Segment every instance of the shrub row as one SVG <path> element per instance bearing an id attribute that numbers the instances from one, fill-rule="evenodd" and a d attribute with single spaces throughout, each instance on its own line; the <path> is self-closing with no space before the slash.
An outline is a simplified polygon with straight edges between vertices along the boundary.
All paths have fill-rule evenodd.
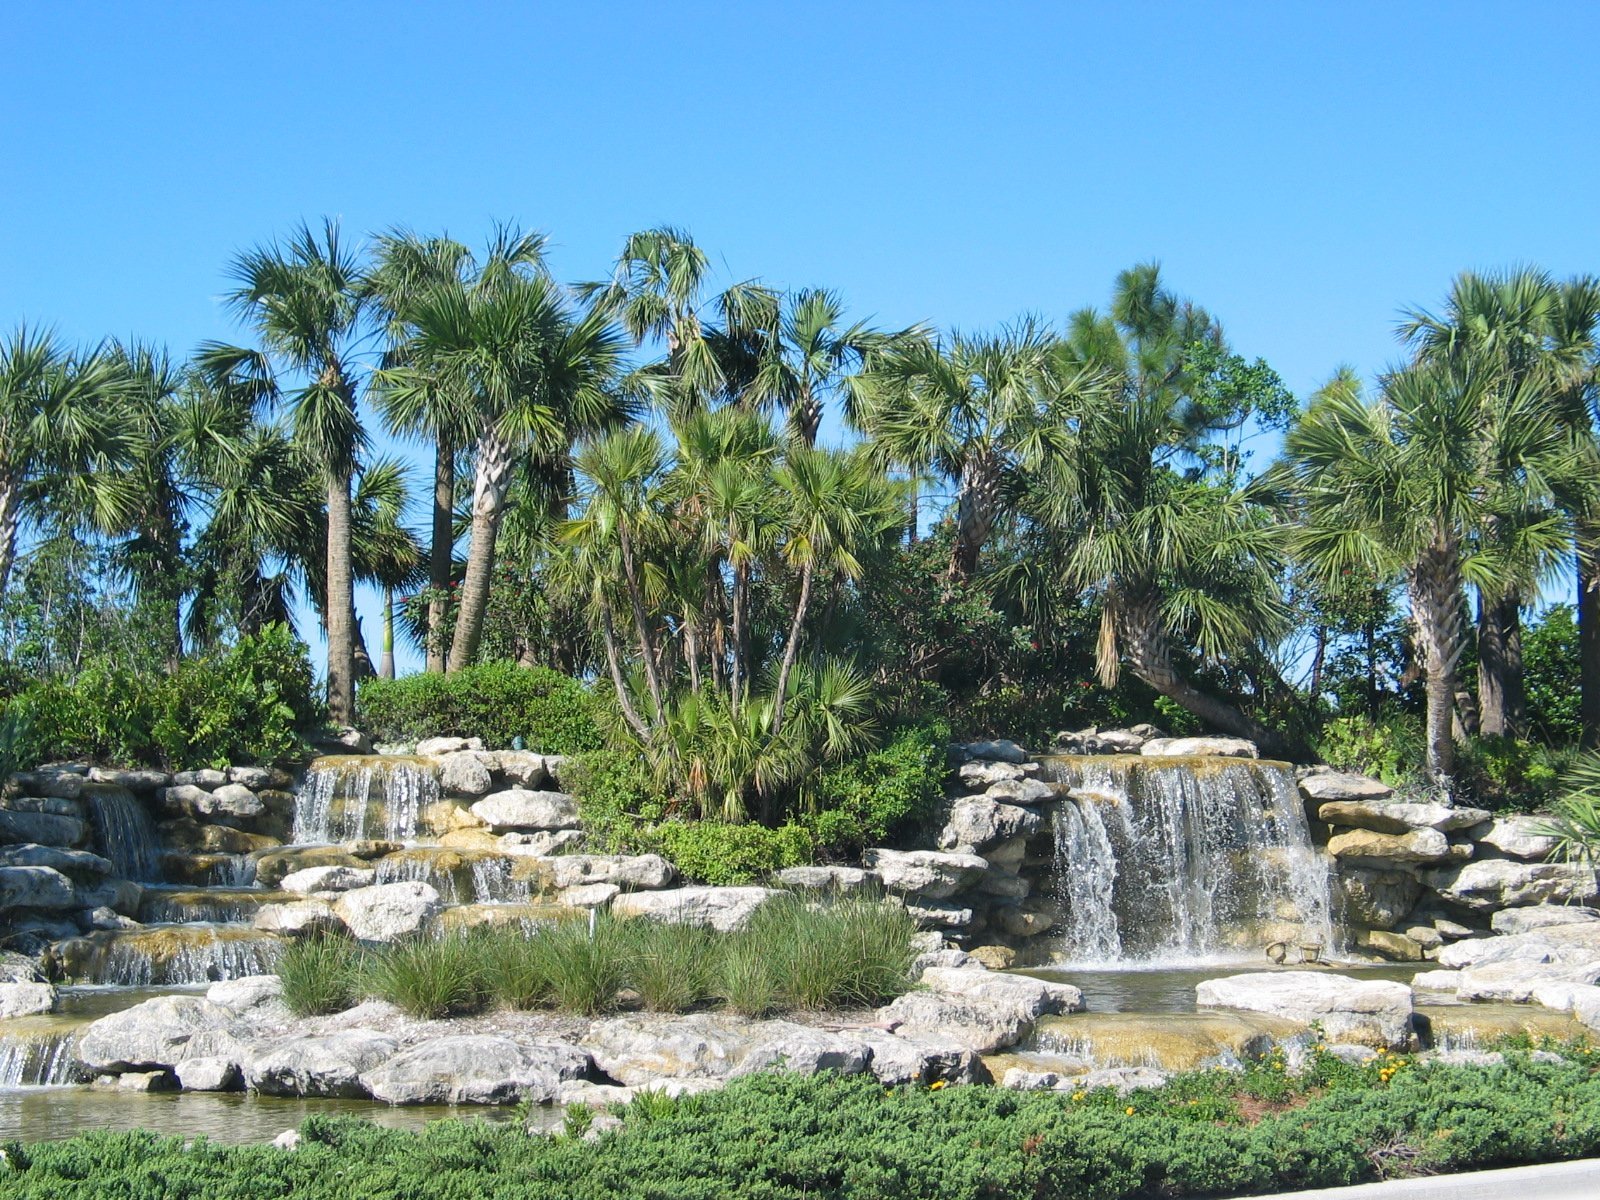
<path id="1" fill-rule="evenodd" d="M 238 1200 L 335 1200 L 357 1192 L 371 1200 L 426 1200 L 490 1195 L 507 1200 L 680 1200 L 939 1197 L 949 1200 L 1018 1196 L 1088 1200 L 1165 1196 L 1233 1196 L 1255 1192 L 1341 1186 L 1389 1178 L 1575 1158 L 1600 1152 L 1600 1079 L 1588 1061 L 1532 1062 L 1522 1056 L 1500 1067 L 1352 1068 L 1322 1055 L 1308 1080 L 1262 1091 L 1251 1078 L 1215 1072 L 1181 1077 L 1165 1088 L 1133 1093 L 1021 1093 L 986 1087 L 884 1089 L 869 1077 L 802 1077 L 779 1072 L 738 1079 L 722 1091 L 673 1101 L 645 1095 L 621 1111 L 622 1125 L 593 1144 L 570 1134 L 530 1139 L 517 1124 L 445 1120 L 412 1134 L 347 1118 L 313 1117 L 304 1123 L 300 1148 L 224 1147 L 143 1133 L 89 1132 L 65 1142 L 6 1146 L 0 1192 L 24 1200 L 99 1200 L 107 1196 L 225 1196 Z"/>
<path id="2" fill-rule="evenodd" d="M 392 1002 L 416 1017 L 433 1018 L 471 1013 L 495 1006 L 517 1009 L 552 1008 L 589 1015 L 614 1009 L 630 992 L 640 1006 L 651 1011 L 680 1012 L 715 1001 L 742 1015 L 763 1015 L 781 1008 L 824 1009 L 878 1004 L 908 989 L 915 925 L 903 908 L 877 900 L 842 899 L 814 908 L 781 897 L 763 906 L 741 934 L 720 935 L 695 927 L 598 916 L 593 926 L 581 919 L 556 922 L 529 934 L 513 929 L 487 928 L 368 950 L 340 937 L 296 941 L 281 954 L 277 968 L 288 1005 L 301 1016 L 340 1011 L 369 995 Z"/>
<path id="3" fill-rule="evenodd" d="M 14 743 L 9 752 L 22 765 L 78 756 L 121 765 L 148 764 L 177 769 L 286 761 L 304 753 L 304 736 L 321 725 L 326 714 L 314 691 L 314 681 L 306 650 L 287 627 L 274 624 L 255 636 L 244 636 L 231 648 L 207 657 L 182 660 L 173 671 L 138 671 L 98 662 L 88 663 L 75 677 L 39 679 L 12 698 L 6 707 Z"/>
<path id="4" fill-rule="evenodd" d="M 414 741 L 433 736 L 480 737 L 491 750 L 509 748 L 520 739 L 524 748 L 542 753 L 568 755 L 598 749 L 602 744 L 593 695 L 576 680 L 544 667 L 523 667 L 500 660 L 469 667 L 451 674 L 418 674 L 395 680 L 368 679 L 358 687 L 358 724 L 380 742 Z"/>

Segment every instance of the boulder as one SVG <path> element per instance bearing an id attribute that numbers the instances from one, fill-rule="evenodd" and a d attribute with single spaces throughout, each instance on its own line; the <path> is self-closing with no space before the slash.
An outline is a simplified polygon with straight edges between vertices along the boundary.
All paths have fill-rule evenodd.
<path id="1" fill-rule="evenodd" d="M 255 791 L 239 783 L 226 783 L 211 792 L 211 803 L 209 807 L 203 806 L 199 810 L 205 815 L 221 816 L 237 819 L 249 819 L 259 816 L 266 811 L 266 806 Z"/>
<path id="2" fill-rule="evenodd" d="M 508 750 L 497 752 L 494 757 L 494 769 L 506 783 L 518 787 L 535 790 L 546 788 L 553 780 L 546 768 L 544 756 L 530 751 Z"/>
<path id="3" fill-rule="evenodd" d="M 58 910 L 79 907 L 72 880 L 58 870 L 45 866 L 0 866 L 0 909 L 19 908 Z"/>
<path id="4" fill-rule="evenodd" d="M 1560 837 L 1546 831 L 1549 824 L 1547 819 L 1522 816 L 1494 818 L 1487 831 L 1476 834 L 1477 841 L 1493 848 L 1509 858 L 1531 861 L 1544 861 L 1558 846 Z"/>
<path id="5" fill-rule="evenodd" d="M 1412 977 L 1411 985 L 1415 993 L 1453 994 L 1460 984 L 1461 976 L 1460 971 L 1440 969 L 1419 972 Z"/>
<path id="6" fill-rule="evenodd" d="M 484 747 L 481 739 L 471 739 L 456 737 L 437 737 L 423 739 L 416 744 L 416 754 L 425 757 L 442 757 L 452 753 L 469 750 L 480 750 Z"/>
<path id="7" fill-rule="evenodd" d="M 1028 767 L 1033 764 L 1018 764 L 976 760 L 962 763 L 957 770 L 957 777 L 962 786 L 970 791 L 983 791 L 997 782 L 1022 780 L 1026 775 Z"/>
<path id="8" fill-rule="evenodd" d="M 955 1044 L 979 1054 L 991 1053 L 1017 1043 L 1030 1033 L 1038 1016 L 1082 1010 L 1082 993 L 1075 987 L 968 966 L 956 968 L 928 968 L 920 979 L 927 990 L 907 993 L 879 1011 L 879 1017 L 901 1037 Z"/>
<path id="9" fill-rule="evenodd" d="M 223 825 L 199 821 L 191 817 L 182 817 L 161 822 L 157 828 L 167 849 L 183 853 L 242 855 L 276 849 L 280 844 L 278 840 L 265 835 L 254 834 Z"/>
<path id="10" fill-rule="evenodd" d="M 1364 829 L 1354 829 L 1336 835 L 1329 840 L 1327 849 L 1335 858 L 1384 863 L 1430 863 L 1442 861 L 1450 856 L 1450 844 L 1443 833 L 1433 829 L 1416 829 L 1403 834 L 1380 833 Z"/>
<path id="11" fill-rule="evenodd" d="M 603 1074 L 635 1089 L 661 1085 L 665 1081 L 689 1082 L 725 1079 L 776 1068 L 809 1075 L 825 1070 L 854 1075 L 868 1070 L 882 1045 L 886 1073 L 904 1080 L 977 1069 L 962 1057 L 961 1048 L 946 1044 L 923 1046 L 893 1038 L 882 1031 L 826 1030 L 782 1020 L 747 1020 L 721 1014 L 697 1014 L 673 1017 L 644 1015 L 615 1017 L 595 1022 L 582 1042 Z"/>
<path id="12" fill-rule="evenodd" d="M 1456 991 L 1457 1000 L 1469 1002 L 1529 1003 L 1539 989 L 1548 984 L 1571 984 L 1592 985 L 1600 980 L 1600 960 L 1581 962 L 1503 960 L 1462 968 Z"/>
<path id="13" fill-rule="evenodd" d="M 548 864 L 554 886 L 564 888 L 600 883 L 614 884 L 623 891 L 656 890 L 667 887 L 677 876 L 676 868 L 663 857 L 653 854 L 630 856 L 574 855 L 552 857 Z"/>
<path id="14" fill-rule="evenodd" d="M 564 890 L 559 894 L 558 900 L 562 905 L 578 908 L 601 908 L 606 906 L 620 894 L 621 890 L 617 885 L 609 883 L 595 883 L 575 886 Z"/>
<path id="15" fill-rule="evenodd" d="M 345 923 L 336 915 L 330 902 L 322 899 L 307 898 L 296 901 L 267 903 L 258 907 L 251 920 L 252 927 L 260 931 L 291 937 L 347 933 Z"/>
<path id="16" fill-rule="evenodd" d="M 1331 771 L 1307 775 L 1299 781 L 1300 792 L 1308 799 L 1314 801 L 1377 801 L 1386 799 L 1393 795 L 1393 789 L 1380 781 L 1363 775 Z"/>
<path id="17" fill-rule="evenodd" d="M 277 790 L 288 786 L 291 782 L 290 777 L 284 772 L 275 768 L 250 765 L 231 766 L 227 772 L 227 782 L 241 785 L 256 792 L 269 789 Z"/>
<path id="18" fill-rule="evenodd" d="M 348 847 L 337 845 L 317 845 L 281 848 L 258 855 L 255 860 L 257 882 L 268 888 L 276 887 L 285 877 L 311 867 L 340 866 L 361 869 L 365 867 L 365 861 Z M 381 843 L 383 848 L 371 847 L 374 856 L 388 853 L 399 847 L 391 843 Z"/>
<path id="19" fill-rule="evenodd" d="M 79 772 L 50 768 L 42 768 L 34 771 L 17 772 L 10 776 L 10 782 L 23 796 L 55 798 L 74 801 L 81 795 L 84 778 Z"/>
<path id="20" fill-rule="evenodd" d="M 1341 863 L 1334 879 L 1349 915 L 1357 923 L 1379 929 L 1391 928 L 1413 909 L 1421 890 L 1421 885 L 1414 875 L 1404 871 L 1386 870 Z"/>
<path id="21" fill-rule="evenodd" d="M 113 1090 L 126 1092 L 147 1093 L 165 1092 L 177 1089 L 178 1084 L 171 1072 L 163 1070 L 144 1072 L 129 1072 L 101 1075 L 92 1081 L 91 1086 L 96 1089 Z"/>
<path id="22" fill-rule="evenodd" d="M 873 874 L 863 869 L 841 866 L 797 866 L 778 871 L 774 876 L 775 882 L 790 890 L 816 892 L 855 892 L 874 885 L 877 881 Z"/>
<path id="23" fill-rule="evenodd" d="M 425 883 L 410 880 L 386 884 L 380 884 L 343 893 L 333 906 L 334 913 L 356 938 L 364 941 L 391 942 L 419 934 L 443 907 L 438 891 Z"/>
<path id="24" fill-rule="evenodd" d="M 1595 900 L 1600 894 L 1594 869 L 1579 864 L 1559 863 L 1534 864 L 1495 859 L 1475 861 L 1424 871 L 1423 881 L 1453 903 L 1479 911 L 1547 903 L 1581 903 Z"/>
<path id="25" fill-rule="evenodd" d="M 85 841 L 88 831 L 85 822 L 77 817 L 39 812 L 26 812 L 0 808 L 0 843 L 32 843 L 50 846 L 67 847 L 78 845 Z"/>
<path id="26" fill-rule="evenodd" d="M 1021 764 L 1027 761 L 1027 754 L 1019 745 L 1009 740 L 1000 739 L 996 740 L 974 742 L 953 746 L 952 750 L 957 758 L 964 761 L 981 760 L 1014 764 Z"/>
<path id="27" fill-rule="evenodd" d="M 76 800 L 52 797 L 28 796 L 0 796 L 0 809 L 25 813 L 38 813 L 82 819 L 84 815 L 82 804 Z"/>
<path id="28" fill-rule="evenodd" d="M 56 989 L 48 983 L 40 982 L 0 982 L 0 1020 L 51 1012 L 54 1007 L 57 996 Z"/>
<path id="29" fill-rule="evenodd" d="M 1196 989 L 1196 1002 L 1200 1008 L 1231 1008 L 1320 1023 L 1325 1039 L 1401 1049 L 1412 1044 L 1412 992 L 1405 984 L 1302 971 L 1249 973 L 1201 982 Z"/>
<path id="30" fill-rule="evenodd" d="M 1099 1088 L 1111 1088 L 1124 1095 L 1137 1090 L 1158 1088 L 1165 1085 L 1171 1077 L 1165 1072 L 1149 1066 L 1115 1066 L 1093 1070 L 1078 1078 L 1075 1084 L 1079 1090 L 1092 1091 Z"/>
<path id="31" fill-rule="evenodd" d="M 1381 802 L 1366 800 L 1324 802 L 1318 810 L 1318 819 L 1332 825 L 1350 826 L 1374 832 L 1401 835 L 1420 830 L 1446 832 L 1468 828 L 1483 821 L 1488 815 L 1485 810 L 1456 808 L 1438 803 Z"/>
<path id="32" fill-rule="evenodd" d="M 576 802 L 566 793 L 513 788 L 491 794 L 471 806 L 471 811 L 496 833 L 511 830 L 566 830 L 579 828 L 580 824 Z"/>
<path id="33" fill-rule="evenodd" d="M 1054 799 L 1058 793 L 1057 787 L 1033 778 L 1025 777 L 1017 780 L 1001 780 L 991 785 L 984 794 L 989 801 L 1019 805 L 1038 805 Z"/>
<path id="34" fill-rule="evenodd" d="M 65 874 L 106 876 L 113 872 L 113 864 L 102 856 L 83 850 L 75 850 L 29 843 L 0 846 L 0 867 L 46 867 Z"/>
<path id="35" fill-rule="evenodd" d="M 1056 922 L 1056 915 L 1042 904 L 1024 903 L 1016 906 L 1004 906 L 994 911 L 994 922 L 1002 932 L 1018 938 L 1029 938 L 1048 931 Z"/>
<path id="36" fill-rule="evenodd" d="M 368 1094 L 361 1076 L 372 1071 L 397 1053 L 400 1044 L 393 1038 L 369 1029 L 352 1029 L 326 1035 L 295 1037 L 270 1047 L 250 1058 L 243 1068 L 247 1086 L 268 1095 L 359 1098 Z"/>
<path id="37" fill-rule="evenodd" d="M 314 746 L 332 755 L 353 755 L 362 756 L 371 755 L 374 750 L 371 738 L 366 734 L 352 727 L 345 726 L 322 734 L 313 739 Z"/>
<path id="38" fill-rule="evenodd" d="M 805 1075 L 828 1071 L 842 1075 L 855 1075 L 866 1071 L 873 1052 L 859 1037 L 794 1024 L 791 1030 L 770 1033 L 756 1040 L 729 1074 L 738 1076 L 773 1070 L 780 1070 Z"/>
<path id="39" fill-rule="evenodd" d="M 1254 742 L 1240 738 L 1216 736 L 1208 737 L 1153 738 L 1143 742 L 1139 752 L 1144 756 L 1165 757 L 1186 757 L 1191 756 L 1259 758 L 1259 752 Z"/>
<path id="40" fill-rule="evenodd" d="M 905 898 L 905 909 L 921 929 L 937 928 L 967 930 L 976 923 L 977 915 L 972 907 L 953 901 L 942 901 L 913 896 Z"/>
<path id="41" fill-rule="evenodd" d="M 491 774 L 478 753 L 471 751 L 459 751 L 445 756 L 441 759 L 439 780 L 441 791 L 447 795 L 482 796 L 490 792 L 493 786 Z"/>
<path id="42" fill-rule="evenodd" d="M 303 895 L 315 892 L 341 892 L 372 885 L 376 879 L 376 870 L 335 865 L 305 868 L 291 873 L 280 880 L 278 885 L 281 890 Z"/>
<path id="43" fill-rule="evenodd" d="M 619 894 L 612 902 L 611 911 L 621 917 L 644 917 L 665 923 L 705 926 L 724 933 L 742 929 L 761 905 L 776 897 L 790 894 L 781 890 L 762 887 L 711 887 L 707 886 Z"/>
<path id="44" fill-rule="evenodd" d="M 994 801 L 985 797 L 966 799 L 955 804 L 938 839 L 939 848 L 949 850 L 958 848 L 976 853 L 999 842 L 1032 835 L 1040 829 L 1041 819 L 1038 814 L 1018 806 Z"/>
<path id="45" fill-rule="evenodd" d="M 945 899 L 977 883 L 989 868 L 988 862 L 974 854 L 925 851 L 897 851 L 885 848 L 874 848 L 864 851 L 863 864 L 874 872 L 890 892 L 932 899 Z"/>
<path id="46" fill-rule="evenodd" d="M 87 773 L 90 782 L 108 784 L 138 792 L 150 792 L 170 785 L 172 778 L 167 772 L 153 769 L 121 769 L 94 767 Z"/>
<path id="47" fill-rule="evenodd" d="M 1600 923 L 1600 909 L 1573 905 L 1558 905 L 1546 904 L 1520 908 L 1510 908 L 1493 913 L 1490 919 L 1490 927 L 1494 932 L 1502 934 L 1520 934 L 1559 925 Z"/>
<path id="48" fill-rule="evenodd" d="M 229 779 L 226 772 L 213 769 L 196 770 L 179 772 L 172 776 L 172 786 L 166 790 L 170 793 L 173 789 L 186 788 L 208 792 L 227 783 Z"/>
<path id="49" fill-rule="evenodd" d="M 271 974 L 245 976 L 212 984 L 205 993 L 205 998 L 212 1003 L 237 1013 L 253 1010 L 282 1000 L 283 984 L 279 976 Z"/>
<path id="50" fill-rule="evenodd" d="M 187 1044 L 199 1034 L 224 1028 L 232 1018 L 230 1011 L 194 995 L 170 995 L 156 997 L 95 1021 L 84 1030 L 75 1049 L 76 1058 L 93 1072 L 110 1073 L 169 1069 L 187 1056 Z"/>
<path id="51" fill-rule="evenodd" d="M 174 1070 L 181 1088 L 186 1091 L 222 1092 L 239 1090 L 244 1082 L 239 1064 L 228 1056 L 205 1056 L 186 1059 L 176 1064 Z"/>
<path id="52" fill-rule="evenodd" d="M 923 972 L 920 982 L 932 991 L 1014 1005 L 1031 1017 L 1082 1011 L 1084 1004 L 1082 991 L 1073 985 L 995 971 L 960 968 L 931 968 Z"/>
<path id="53" fill-rule="evenodd" d="M 393 1104 L 502 1104 L 515 1102 L 548 1103 L 555 1100 L 564 1082 L 584 1078 L 591 1069 L 590 1056 L 576 1047 L 559 1041 L 518 1042 L 502 1035 L 465 1035 L 430 1039 L 400 1052 L 361 1076 L 361 1083 L 374 1098 Z"/>
<path id="54" fill-rule="evenodd" d="M 918 1038 L 869 1030 L 859 1036 L 871 1053 L 869 1068 L 877 1080 L 886 1086 L 925 1085 L 936 1083 L 960 1084 L 984 1082 L 990 1077 L 979 1056 L 971 1049 L 947 1038 Z"/>
<path id="55" fill-rule="evenodd" d="M 84 919 L 91 930 L 137 929 L 142 927 L 141 923 L 129 917 L 121 915 L 109 906 L 98 906 L 89 910 L 87 915 Z"/>
<path id="56" fill-rule="evenodd" d="M 1381 930 L 1361 930 L 1356 935 L 1354 941 L 1357 948 L 1368 951 L 1388 960 L 1398 962 L 1420 962 L 1424 959 L 1423 945 L 1404 934 Z"/>

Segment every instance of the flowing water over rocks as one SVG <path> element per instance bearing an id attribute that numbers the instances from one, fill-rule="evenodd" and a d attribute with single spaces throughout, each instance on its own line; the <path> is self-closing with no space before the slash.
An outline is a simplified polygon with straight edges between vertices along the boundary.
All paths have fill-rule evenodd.
<path id="1" fill-rule="evenodd" d="M 295 799 L 292 839 L 297 845 L 371 839 L 410 842 L 420 837 L 422 812 L 440 798 L 438 769 L 427 759 L 403 756 L 351 756 L 324 757 L 313 761 Z"/>

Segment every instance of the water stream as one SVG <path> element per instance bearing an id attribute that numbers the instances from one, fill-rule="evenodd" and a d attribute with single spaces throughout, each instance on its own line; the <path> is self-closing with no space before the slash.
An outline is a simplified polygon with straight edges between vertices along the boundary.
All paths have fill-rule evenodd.
<path id="1" fill-rule="evenodd" d="M 441 797 L 437 769 L 428 760 L 399 756 L 332 756 L 314 760 L 296 793 L 292 840 L 296 844 L 313 844 L 379 838 L 408 844 L 420 838 L 422 813 Z"/>

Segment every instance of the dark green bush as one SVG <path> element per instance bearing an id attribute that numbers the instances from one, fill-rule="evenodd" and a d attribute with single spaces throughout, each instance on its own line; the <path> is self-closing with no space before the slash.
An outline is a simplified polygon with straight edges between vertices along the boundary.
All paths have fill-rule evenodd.
<path id="1" fill-rule="evenodd" d="M 53 678 L 37 681 L 11 701 L 30 733 L 27 757 L 35 761 L 78 756 L 125 765 L 148 764 L 180 769 L 254 762 L 267 763 L 294 759 L 305 749 L 304 735 L 322 723 L 323 711 L 313 692 L 314 681 L 305 648 L 285 626 L 274 625 L 213 656 L 183 660 L 171 674 L 137 671 L 100 662 L 90 663 L 73 678 Z"/>
<path id="2" fill-rule="evenodd" d="M 663 819 L 669 809 L 669 799 L 654 782 L 645 759 L 637 749 L 606 748 L 579 753 L 563 776 L 563 786 L 576 797 L 587 838 L 597 849 L 611 853 L 633 853 L 642 849 L 641 833 Z"/>
<path id="3" fill-rule="evenodd" d="M 803 819 L 818 846 L 837 851 L 858 851 L 868 845 L 882 845 L 891 833 L 927 814 L 940 800 L 947 771 L 946 747 L 950 739 L 949 726 L 941 721 L 902 726 L 878 749 L 820 774 L 809 794 L 811 812 Z"/>
<path id="4" fill-rule="evenodd" d="M 763 1073 L 736 1080 L 722 1091 L 679 1099 L 645 1098 L 620 1110 L 623 1125 L 594 1144 L 579 1137 L 529 1138 L 519 1125 L 446 1120 L 413 1134 L 341 1117 L 311 1117 L 294 1154 L 268 1146 L 220 1147 L 201 1139 L 96 1131 L 63 1142 L 7 1146 L 0 1192 L 24 1200 L 101 1200 L 109 1196 L 225 1196 L 238 1200 L 291 1196 L 299 1200 L 341 1200 L 356 1191 L 367 1200 L 447 1200 L 490 1195 L 522 1200 L 643 1200 L 656 1197 L 872 1200 L 921 1196 L 974 1200 L 1006 1196 L 1083 1200 L 1242 1194 L 1342 1186 L 1377 1180 L 1592 1156 L 1600 1151 L 1600 1082 L 1589 1062 L 1533 1063 L 1522 1057 L 1499 1067 L 1405 1069 L 1386 1082 L 1374 1071 L 1314 1074 L 1256 1120 L 1239 1106 L 1254 1078 L 1211 1072 L 1124 1097 L 1106 1088 L 1087 1094 L 1013 1092 L 994 1087 L 885 1088 L 869 1075 L 846 1077 Z"/>
<path id="5" fill-rule="evenodd" d="M 1335 717 L 1324 726 L 1318 752 L 1323 761 L 1340 770 L 1371 775 L 1394 787 L 1417 785 L 1425 779 L 1425 741 L 1419 716 L 1408 713 L 1388 713 L 1376 718 L 1358 714 Z"/>
<path id="6" fill-rule="evenodd" d="M 412 741 L 435 736 L 480 737 L 491 750 L 507 748 L 520 738 L 525 748 L 543 753 L 568 755 L 599 749 L 602 744 L 593 695 L 578 681 L 544 667 L 525 668 L 509 662 L 489 662 L 448 674 L 418 674 L 395 680 L 367 679 L 358 689 L 358 721 L 378 741 Z"/>
<path id="7" fill-rule="evenodd" d="M 792 822 L 773 830 L 757 824 L 732 825 L 706 821 L 668 821 L 639 835 L 641 843 L 669 858 L 688 879 L 717 886 L 743 885 L 779 869 L 810 863 L 814 857 L 814 845 L 809 830 Z"/>
<path id="8" fill-rule="evenodd" d="M 1548 805 L 1557 795 L 1561 776 L 1575 754 L 1572 750 L 1559 750 L 1517 739 L 1500 736 L 1472 737 L 1460 750 L 1457 772 L 1466 791 L 1482 806 L 1505 812 L 1530 812 Z"/>

